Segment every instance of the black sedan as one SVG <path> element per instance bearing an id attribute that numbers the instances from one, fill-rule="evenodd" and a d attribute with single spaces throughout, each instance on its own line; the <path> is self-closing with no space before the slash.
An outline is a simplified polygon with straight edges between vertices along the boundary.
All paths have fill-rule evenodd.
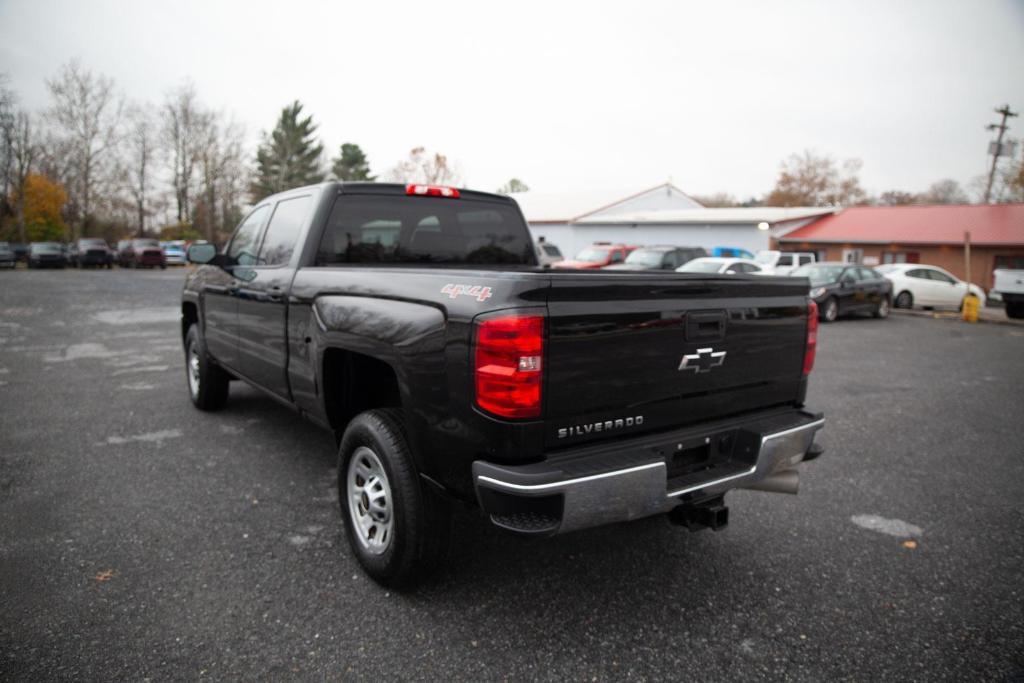
<path id="1" fill-rule="evenodd" d="M 832 322 L 841 315 L 858 312 L 869 313 L 879 318 L 888 317 L 892 301 L 892 283 L 871 267 L 853 264 L 823 262 L 805 265 L 791 272 L 793 277 L 807 277 L 810 281 L 810 297 L 817 303 L 820 320 Z"/>
<path id="2" fill-rule="evenodd" d="M 28 268 L 43 268 L 47 267 L 64 268 L 66 264 L 64 249 L 61 244 L 54 242 L 35 242 L 30 245 L 27 261 Z"/>

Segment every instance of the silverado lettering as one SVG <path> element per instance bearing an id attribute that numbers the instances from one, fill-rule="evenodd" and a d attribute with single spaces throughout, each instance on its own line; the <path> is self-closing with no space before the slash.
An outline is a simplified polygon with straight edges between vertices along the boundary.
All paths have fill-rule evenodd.
<path id="1" fill-rule="evenodd" d="M 593 432 L 608 431 L 615 429 L 620 429 L 626 427 L 639 426 L 643 424 L 643 416 L 638 416 L 634 417 L 622 418 L 610 420 L 583 425 L 575 425 L 570 427 L 558 429 L 558 438 L 561 439 L 572 435 L 579 436 Z"/>
<path id="2" fill-rule="evenodd" d="M 258 202 L 221 251 L 209 244 L 192 245 L 187 258 L 200 266 L 186 278 L 180 314 L 187 384 L 192 403 L 207 412 L 224 408 L 232 381 L 244 381 L 328 430 L 336 440 L 340 518 L 352 552 L 368 574 L 383 585 L 406 585 L 424 577 L 445 556 L 453 500 L 475 506 L 496 527 L 519 534 L 547 536 L 659 514 L 690 529 L 721 528 L 727 523 L 726 493 L 737 488 L 796 493 L 798 465 L 822 453 L 813 441 L 825 418 L 803 406 L 816 346 L 817 315 L 806 278 L 621 270 L 554 270 L 542 268 L 523 215 L 510 197 L 437 186 L 330 182 L 283 192 Z M 694 349 L 700 372 L 679 372 L 681 353 Z"/>

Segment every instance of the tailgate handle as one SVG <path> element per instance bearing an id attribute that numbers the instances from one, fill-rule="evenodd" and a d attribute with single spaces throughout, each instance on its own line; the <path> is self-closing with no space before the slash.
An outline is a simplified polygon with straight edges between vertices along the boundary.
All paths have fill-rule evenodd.
<path id="1" fill-rule="evenodd" d="M 726 311 L 708 311 L 710 312 L 688 313 L 686 321 L 686 337 L 688 341 L 710 341 L 723 339 L 725 335 Z"/>

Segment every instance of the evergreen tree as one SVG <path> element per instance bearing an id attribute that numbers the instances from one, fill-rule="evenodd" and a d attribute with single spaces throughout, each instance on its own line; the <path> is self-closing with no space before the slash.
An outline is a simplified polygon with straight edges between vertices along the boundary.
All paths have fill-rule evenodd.
<path id="1" fill-rule="evenodd" d="M 343 181 L 375 181 L 377 176 L 371 176 L 367 159 L 365 154 L 357 144 L 351 143 L 345 143 L 341 145 L 339 156 L 333 162 L 332 170 L 336 179 Z"/>
<path id="2" fill-rule="evenodd" d="M 256 179 L 252 185 L 252 193 L 255 201 L 272 194 L 295 187 L 321 182 L 324 178 L 320 160 L 324 147 L 314 139 L 316 128 L 311 116 L 300 117 L 303 106 L 296 100 L 292 105 L 284 108 L 275 128 L 269 137 L 264 136 L 264 141 L 257 151 Z"/>

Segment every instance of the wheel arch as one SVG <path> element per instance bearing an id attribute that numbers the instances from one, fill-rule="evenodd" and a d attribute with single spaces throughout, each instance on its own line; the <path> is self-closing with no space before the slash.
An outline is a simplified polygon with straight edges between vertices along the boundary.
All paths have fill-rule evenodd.
<path id="1" fill-rule="evenodd" d="M 335 346 L 324 349 L 321 363 L 322 395 L 324 413 L 331 429 L 339 442 L 347 424 L 357 415 L 367 410 L 378 408 L 391 408 L 404 409 L 398 374 L 391 363 L 377 357 Z"/>
<path id="2" fill-rule="evenodd" d="M 189 328 L 193 325 L 200 325 L 198 306 L 193 301 L 183 301 L 181 309 L 181 335 L 184 340 Z"/>

